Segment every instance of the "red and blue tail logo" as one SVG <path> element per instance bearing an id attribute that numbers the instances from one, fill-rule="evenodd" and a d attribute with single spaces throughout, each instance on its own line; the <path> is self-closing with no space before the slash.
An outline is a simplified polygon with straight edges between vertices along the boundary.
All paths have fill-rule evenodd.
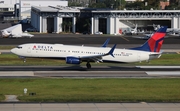
<path id="1" fill-rule="evenodd" d="M 134 50 L 139 50 L 151 52 L 159 52 L 163 43 L 165 35 L 166 35 L 167 26 L 160 26 L 162 27 L 158 29 L 160 30 L 158 30 L 152 35 L 153 36 L 149 38 L 148 41 L 146 41 L 141 47 L 131 48 Z"/>

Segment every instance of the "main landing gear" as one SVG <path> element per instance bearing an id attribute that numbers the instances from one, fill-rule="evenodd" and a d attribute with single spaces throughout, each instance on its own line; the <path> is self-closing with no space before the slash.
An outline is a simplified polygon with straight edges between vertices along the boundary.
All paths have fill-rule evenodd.
<path id="1" fill-rule="evenodd" d="M 89 70 L 91 67 L 91 66 L 90 62 L 87 62 L 86 66 Z"/>
<path id="2" fill-rule="evenodd" d="M 24 58 L 23 60 L 24 64 L 26 62 L 26 58 Z"/>
<path id="3" fill-rule="evenodd" d="M 19 58 L 23 59 L 24 64 L 26 62 L 26 58 L 22 56 L 19 56 Z"/>

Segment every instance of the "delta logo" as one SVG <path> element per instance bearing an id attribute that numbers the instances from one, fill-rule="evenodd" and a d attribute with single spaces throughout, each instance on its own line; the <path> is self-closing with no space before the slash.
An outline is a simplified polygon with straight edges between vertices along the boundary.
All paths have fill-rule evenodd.
<path id="1" fill-rule="evenodd" d="M 53 49 L 53 47 L 51 46 L 37 45 L 39 46 L 34 45 L 33 48 L 34 49 Z"/>

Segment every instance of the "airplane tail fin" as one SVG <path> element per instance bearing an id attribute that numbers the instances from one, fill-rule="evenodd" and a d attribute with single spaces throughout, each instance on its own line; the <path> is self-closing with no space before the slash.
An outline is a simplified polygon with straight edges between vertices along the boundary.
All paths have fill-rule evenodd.
<path id="1" fill-rule="evenodd" d="M 136 23 L 135 28 L 137 31 L 137 27 L 138 27 Z"/>
<path id="2" fill-rule="evenodd" d="M 157 30 L 152 36 L 152 37 L 149 38 L 142 46 L 134 48 L 131 49 L 134 50 L 138 50 L 152 52 L 159 52 L 163 43 L 165 35 L 166 35 L 167 26 L 161 26 L 163 27 L 159 27 L 161 28 Z"/>

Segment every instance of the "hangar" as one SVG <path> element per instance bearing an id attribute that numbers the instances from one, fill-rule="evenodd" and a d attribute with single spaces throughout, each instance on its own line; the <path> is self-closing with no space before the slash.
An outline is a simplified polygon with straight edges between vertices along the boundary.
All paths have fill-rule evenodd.
<path id="1" fill-rule="evenodd" d="M 68 28 L 69 32 L 73 32 L 74 33 L 84 31 L 88 31 L 92 34 L 94 34 L 99 31 L 104 33 L 105 34 L 121 34 L 123 29 L 124 30 L 130 30 L 130 28 L 135 26 L 137 24 L 141 27 L 146 27 L 149 23 L 151 24 L 156 23 L 160 25 L 165 25 L 171 28 L 180 28 L 180 11 L 174 10 L 145 10 L 147 11 L 141 10 L 121 10 L 99 9 L 80 8 L 76 7 L 69 7 L 57 5 L 58 6 L 48 6 L 44 7 L 40 6 L 32 6 L 31 11 L 31 24 L 36 28 L 37 28 L 40 33 L 58 33 L 62 32 L 66 29 Z"/>
<path id="2" fill-rule="evenodd" d="M 105 34 L 110 34 L 119 33 L 119 29 L 117 32 L 112 32 L 112 26 L 111 28 L 112 23 L 111 22 L 112 20 L 108 18 L 102 18 L 100 19 L 96 17 L 94 17 L 95 12 L 94 14 L 92 11 L 97 9 L 93 9 L 74 7 L 55 6 L 42 7 L 38 6 L 32 6 L 31 11 L 31 24 L 36 28 L 37 28 L 40 33 L 59 33 L 64 31 L 65 29 L 65 28 L 69 27 L 70 32 L 77 33 L 75 32 L 87 31 L 91 33 L 91 34 L 95 34 L 95 33 L 100 31 L 104 33 Z M 66 23 L 66 25 L 64 28 L 64 24 Z M 81 29 L 86 29 L 84 30 L 79 30 Z M 86 25 L 88 26 L 83 26 Z"/>
<path id="3" fill-rule="evenodd" d="M 73 28 L 72 32 L 76 33 L 75 29 L 76 23 L 76 16 L 77 18 L 81 10 L 74 8 L 66 7 L 62 6 L 58 6 L 54 7 L 55 6 L 42 7 L 36 6 L 32 6 L 31 13 L 31 25 L 36 28 L 41 33 L 58 33 L 63 31 L 63 18 L 64 20 L 65 18 L 64 23 L 65 23 L 65 20 L 67 21 L 71 21 L 73 22 L 66 22 L 67 23 L 73 27 Z"/>

